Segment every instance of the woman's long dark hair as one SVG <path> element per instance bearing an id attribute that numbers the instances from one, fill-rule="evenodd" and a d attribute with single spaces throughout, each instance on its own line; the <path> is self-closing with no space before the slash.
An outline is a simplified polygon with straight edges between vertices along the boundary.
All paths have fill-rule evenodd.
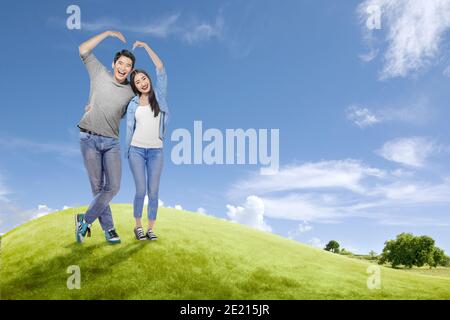
<path id="1" fill-rule="evenodd" d="M 157 117 L 160 111 L 160 108 L 158 103 L 154 92 L 152 80 L 151 79 L 147 72 L 141 69 L 136 69 L 131 73 L 130 78 L 131 86 L 134 93 L 140 96 L 142 94 L 141 93 L 137 88 L 134 81 L 136 75 L 140 73 L 143 73 L 148 79 L 150 83 L 150 91 L 148 95 L 150 107 L 154 114 L 154 117 Z"/>

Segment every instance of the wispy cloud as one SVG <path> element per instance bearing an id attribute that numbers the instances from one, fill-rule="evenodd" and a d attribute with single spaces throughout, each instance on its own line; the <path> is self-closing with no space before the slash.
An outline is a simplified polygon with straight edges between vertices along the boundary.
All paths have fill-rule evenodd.
<path id="1" fill-rule="evenodd" d="M 194 45 L 202 42 L 206 42 L 215 39 L 219 39 L 222 37 L 225 23 L 222 15 L 220 12 L 212 22 L 204 21 L 197 19 L 187 19 L 180 13 L 175 13 L 167 15 L 163 17 L 147 23 L 136 24 L 125 23 L 117 19 L 107 18 L 101 18 L 91 21 L 83 21 L 81 27 L 81 31 L 98 32 L 110 29 L 116 29 L 125 32 L 135 33 L 135 34 L 160 38 L 165 38 L 174 37 L 190 45 Z M 54 22 L 53 19 L 49 22 Z"/>
<path id="2" fill-rule="evenodd" d="M 386 142 L 381 149 L 376 151 L 379 155 L 388 160 L 413 167 L 423 167 L 425 164 L 428 157 L 438 150 L 438 147 L 436 143 L 424 137 L 409 137 L 407 138 L 399 138 Z"/>
<path id="3" fill-rule="evenodd" d="M 367 108 L 354 105 L 348 107 L 346 111 L 347 119 L 353 122 L 358 126 L 361 128 L 363 128 L 374 125 L 375 124 L 381 122 L 381 119 Z"/>
<path id="4" fill-rule="evenodd" d="M 428 213 L 436 206 L 450 204 L 450 178 L 443 177 L 437 181 L 425 181 L 418 178 L 411 172 L 399 169 L 389 171 L 371 167 L 364 164 L 360 161 L 350 160 L 326 161 L 283 167 L 276 176 L 267 176 L 249 175 L 231 186 L 228 195 L 232 198 L 246 197 L 250 194 L 258 198 L 264 209 L 263 215 L 270 218 L 287 220 L 329 223 L 338 223 L 347 218 L 354 217 L 363 217 L 387 222 L 386 215 L 401 212 L 403 217 L 408 214 L 416 214 L 418 209 Z"/>
<path id="5" fill-rule="evenodd" d="M 429 122 L 434 117 L 434 110 L 426 98 L 422 97 L 405 106 L 393 107 L 376 108 L 371 108 L 354 104 L 345 109 L 346 118 L 362 129 L 370 127 L 384 123 L 399 122 L 416 125 L 423 125 Z"/>
<path id="6" fill-rule="evenodd" d="M 294 239 L 301 235 L 302 235 L 313 230 L 313 226 L 312 226 L 307 222 L 309 221 L 303 221 L 302 223 L 298 224 L 296 229 L 288 231 L 288 238 L 290 239 Z"/>
<path id="7" fill-rule="evenodd" d="M 305 163 L 301 165 L 297 165 L 287 166 L 276 174 L 265 177 L 255 173 L 251 178 L 239 181 L 233 185 L 228 195 L 231 197 L 242 194 L 242 192 L 254 193 L 257 192 L 260 194 L 283 191 L 287 191 L 303 189 L 330 188 L 341 188 L 353 191 L 359 193 L 364 191 L 361 181 L 365 178 L 373 176 L 383 176 L 385 173 L 381 170 L 364 165 L 361 161 L 350 159 L 345 160 L 338 160 L 324 161 L 312 163 Z"/>
<path id="8" fill-rule="evenodd" d="M 387 48 L 384 54 L 384 66 L 379 78 L 383 79 L 398 77 L 404 77 L 424 70 L 436 63 L 436 60 L 439 56 L 445 33 L 450 29 L 450 0 L 366 0 L 358 6 L 358 14 L 361 20 L 365 35 L 365 39 L 373 39 L 380 30 L 367 28 L 365 21 L 369 18 L 369 14 L 366 9 L 370 6 L 375 6 L 380 9 L 381 15 L 381 23 L 384 37 L 383 42 L 387 43 Z"/>
<path id="9" fill-rule="evenodd" d="M 25 150 L 31 153 L 56 153 L 63 156 L 78 156 L 80 153 L 79 149 L 66 144 L 55 143 L 51 142 L 36 142 L 31 140 L 19 138 L 11 137 L 6 138 L 0 138 L 0 148 L 15 149 Z"/>
<path id="10" fill-rule="evenodd" d="M 320 238 L 314 237 L 312 238 L 308 241 L 308 245 L 309 244 L 315 247 L 323 249 L 325 246 L 325 244 Z"/>
<path id="11" fill-rule="evenodd" d="M 179 12 L 175 14 L 172 14 L 165 17 L 161 18 L 156 21 L 140 25 L 131 25 L 114 19 L 108 18 L 100 18 L 94 21 L 82 22 L 81 29 L 85 31 L 95 32 L 107 30 L 112 28 L 120 30 L 124 32 L 131 32 L 135 33 L 144 34 L 156 37 L 165 38 L 171 34 L 179 32 L 177 25 L 180 16 Z"/>

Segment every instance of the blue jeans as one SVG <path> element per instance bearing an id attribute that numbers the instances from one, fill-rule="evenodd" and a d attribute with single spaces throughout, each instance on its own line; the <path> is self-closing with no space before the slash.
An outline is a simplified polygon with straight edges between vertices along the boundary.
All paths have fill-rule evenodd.
<path id="1" fill-rule="evenodd" d="M 120 188 L 121 176 L 121 156 L 119 140 L 114 138 L 80 132 L 80 146 L 85 165 L 89 178 L 94 198 L 85 214 L 85 219 L 87 223 L 91 224 L 98 218 L 102 228 L 105 231 L 112 229 L 114 226 L 112 215 L 109 203 L 118 192 Z"/>
<path id="2" fill-rule="evenodd" d="M 147 214 L 149 220 L 156 220 L 156 218 L 158 207 L 158 195 L 160 178 L 163 165 L 163 148 L 142 148 L 131 146 L 128 159 L 131 171 L 134 178 L 136 188 L 136 192 L 134 200 L 134 218 L 141 218 L 143 209 L 144 201 L 146 193 L 148 194 L 148 201 Z"/>

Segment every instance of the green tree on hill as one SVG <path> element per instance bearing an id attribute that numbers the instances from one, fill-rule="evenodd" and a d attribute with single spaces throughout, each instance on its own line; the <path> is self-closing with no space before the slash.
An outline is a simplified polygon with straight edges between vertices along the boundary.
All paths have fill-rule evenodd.
<path id="1" fill-rule="evenodd" d="M 443 250 L 437 247 L 435 247 L 430 260 L 428 263 L 431 269 L 431 267 L 444 266 L 448 266 L 449 261 L 449 257 L 446 256 Z"/>
<path id="2" fill-rule="evenodd" d="M 390 240 L 385 242 L 385 246 L 381 255 L 379 262 L 381 264 L 388 262 L 395 268 L 401 265 L 411 269 L 414 266 L 421 267 L 427 264 L 431 267 L 435 267 L 439 265 L 445 265 L 445 252 L 435 246 L 435 242 L 430 236 L 415 236 L 409 233 L 398 234 L 395 240 Z"/>
<path id="3" fill-rule="evenodd" d="M 340 249 L 340 246 L 338 242 L 334 240 L 330 240 L 326 246 L 325 246 L 324 250 L 329 251 L 334 253 L 338 253 L 340 252 L 339 247 Z"/>

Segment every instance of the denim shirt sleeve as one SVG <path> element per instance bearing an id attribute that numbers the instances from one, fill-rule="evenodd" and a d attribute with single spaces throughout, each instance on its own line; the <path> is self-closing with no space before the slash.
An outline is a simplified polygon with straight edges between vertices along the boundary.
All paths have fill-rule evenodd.
<path id="1" fill-rule="evenodd" d="M 161 117 L 160 128 L 160 138 L 163 139 L 167 128 L 167 124 L 169 119 L 169 114 L 170 114 L 167 102 L 167 75 L 164 67 L 160 69 L 156 68 L 156 72 L 157 78 L 155 90 L 156 97 L 161 110 L 163 112 L 163 116 Z"/>
<path id="2" fill-rule="evenodd" d="M 160 69 L 156 68 L 156 74 L 157 78 L 155 90 L 156 97 L 161 110 L 167 113 L 168 112 L 167 99 L 166 101 L 167 95 L 167 75 L 164 67 Z"/>
<path id="3" fill-rule="evenodd" d="M 126 129 L 125 150 L 125 158 L 128 158 L 129 150 L 134 132 L 135 126 L 135 115 L 136 103 L 134 99 L 129 102 L 129 103 L 127 107 L 126 116 Z"/>

